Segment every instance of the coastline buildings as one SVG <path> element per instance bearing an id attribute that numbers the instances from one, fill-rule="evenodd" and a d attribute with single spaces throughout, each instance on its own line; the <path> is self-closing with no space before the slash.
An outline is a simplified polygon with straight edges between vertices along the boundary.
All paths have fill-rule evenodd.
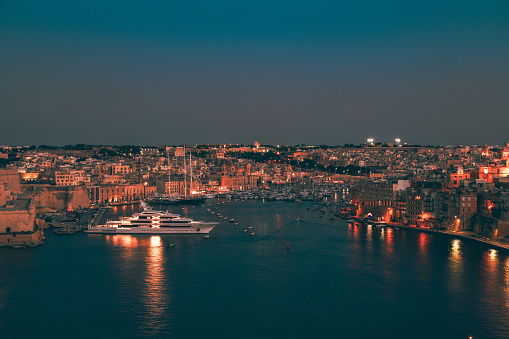
<path id="1" fill-rule="evenodd" d="M 2 151 L 18 168 L 11 167 L 0 192 L 0 205 L 5 206 L 18 195 L 31 194 L 36 212 L 42 215 L 45 211 L 66 211 L 88 207 L 92 204 L 115 204 L 134 203 L 156 192 L 166 194 L 185 194 L 220 193 L 264 187 L 276 187 L 291 184 L 297 186 L 304 182 L 315 184 L 324 181 L 351 185 L 351 210 L 354 215 L 403 224 L 459 231 L 473 231 L 492 238 L 502 238 L 509 234 L 506 226 L 509 222 L 509 147 L 467 146 L 428 147 L 374 143 L 359 146 L 347 145 L 340 147 L 316 146 L 285 146 L 219 144 L 209 145 L 148 147 L 126 146 L 81 146 L 41 149 L 34 147 L 4 147 Z M 4 192 L 21 192 L 14 194 Z"/>

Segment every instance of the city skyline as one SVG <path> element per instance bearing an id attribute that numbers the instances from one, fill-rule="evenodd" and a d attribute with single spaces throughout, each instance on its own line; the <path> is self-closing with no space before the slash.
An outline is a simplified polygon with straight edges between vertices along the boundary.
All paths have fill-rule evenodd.
<path id="1" fill-rule="evenodd" d="M 5 47 L 0 54 L 0 100 L 2 144 L 16 145 L 121 144 L 150 145 L 212 143 L 317 144 L 335 145 L 360 144 L 371 138 L 383 142 L 393 142 L 396 137 L 410 144 L 433 145 L 502 145 L 507 141 L 505 126 L 509 121 L 509 64 L 509 47 L 506 42 L 509 31 L 509 6 L 507 1 L 468 3 L 453 1 L 446 4 L 436 1 L 411 4 L 401 1 L 368 4 L 347 2 L 319 3 L 274 1 L 251 4 L 200 1 L 192 4 L 156 2 L 151 5 L 123 2 L 50 2 L 23 4 L 4 0 L 0 5 L 0 45 Z"/>

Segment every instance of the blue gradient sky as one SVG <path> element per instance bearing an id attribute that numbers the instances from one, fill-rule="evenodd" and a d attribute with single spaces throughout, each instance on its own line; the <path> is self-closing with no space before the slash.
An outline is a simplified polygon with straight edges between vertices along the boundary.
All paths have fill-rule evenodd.
<path id="1" fill-rule="evenodd" d="M 413 144 L 501 144 L 509 139 L 509 1 L 254 1 L 250 3 L 243 1 L 0 1 L 0 144 L 133 144 L 150 145 L 228 142 L 249 144 L 255 141 L 276 144 L 329 144 L 360 143 L 369 137 L 390 142 L 396 137 Z"/>

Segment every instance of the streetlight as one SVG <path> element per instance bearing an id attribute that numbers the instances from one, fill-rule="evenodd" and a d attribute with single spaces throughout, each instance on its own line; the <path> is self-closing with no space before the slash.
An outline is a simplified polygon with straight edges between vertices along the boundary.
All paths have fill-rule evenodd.
<path id="1" fill-rule="evenodd" d="M 148 182 L 144 182 L 143 191 L 143 199 L 145 199 L 145 191 L 148 184 Z"/>

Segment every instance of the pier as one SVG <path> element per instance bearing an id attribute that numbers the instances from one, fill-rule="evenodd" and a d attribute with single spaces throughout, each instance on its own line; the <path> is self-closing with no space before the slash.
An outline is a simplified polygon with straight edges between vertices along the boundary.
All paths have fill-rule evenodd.
<path id="1" fill-rule="evenodd" d="M 73 234 L 84 231 L 91 226 L 97 226 L 108 209 L 102 207 L 88 223 L 83 222 L 76 224 L 61 224 L 61 226 L 54 230 L 53 229 L 53 233 L 62 235 L 66 235 Z"/>

